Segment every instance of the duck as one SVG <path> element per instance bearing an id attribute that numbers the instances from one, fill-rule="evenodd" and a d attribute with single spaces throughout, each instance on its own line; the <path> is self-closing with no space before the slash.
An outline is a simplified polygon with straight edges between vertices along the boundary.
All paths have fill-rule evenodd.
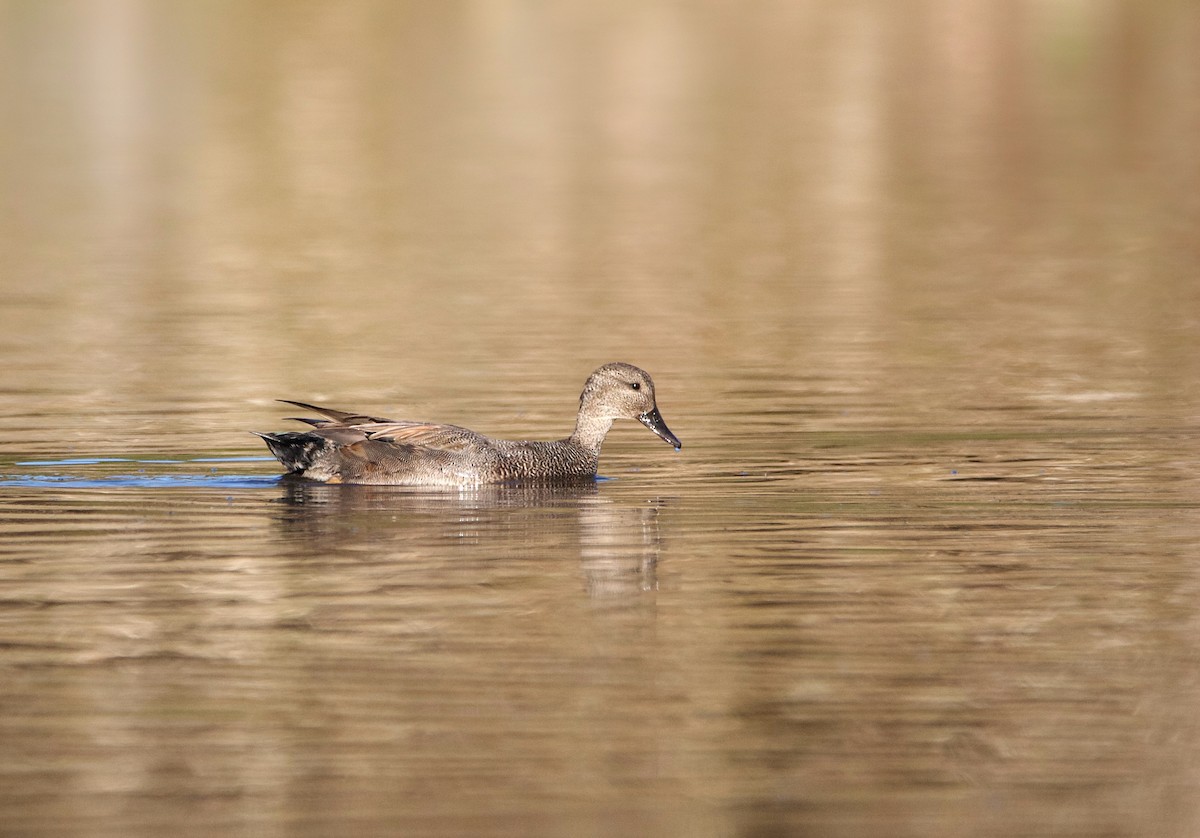
<path id="1" fill-rule="evenodd" d="M 288 400 L 279 401 L 318 414 L 320 418 L 293 417 L 310 428 L 299 432 L 256 432 L 291 476 L 327 483 L 416 486 L 467 487 L 501 483 L 550 482 L 596 479 L 601 447 L 616 419 L 634 419 L 679 451 L 683 446 L 667 426 L 657 406 L 653 380 L 647 372 L 631 364 L 616 361 L 599 367 L 587 378 L 582 392 L 574 430 L 567 438 L 553 441 L 502 440 L 456 425 L 383 418 Z"/>

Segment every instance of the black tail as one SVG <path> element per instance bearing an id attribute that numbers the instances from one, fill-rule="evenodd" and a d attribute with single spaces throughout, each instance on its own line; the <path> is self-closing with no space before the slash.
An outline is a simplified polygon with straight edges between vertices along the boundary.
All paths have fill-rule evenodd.
<path id="1" fill-rule="evenodd" d="M 329 444 L 327 440 L 316 434 L 299 432 L 273 433 L 251 432 L 264 440 L 271 452 L 289 472 L 298 474 L 304 472 L 312 466 L 316 458 Z"/>

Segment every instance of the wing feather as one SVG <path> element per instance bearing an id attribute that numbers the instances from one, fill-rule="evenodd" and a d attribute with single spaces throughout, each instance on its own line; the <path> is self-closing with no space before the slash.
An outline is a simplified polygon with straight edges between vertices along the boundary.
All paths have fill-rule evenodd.
<path id="1" fill-rule="evenodd" d="M 337 424 L 349 426 L 358 425 L 388 423 L 392 420 L 328 408 L 292 400 L 280 399 L 279 401 L 321 414 Z M 311 425 L 311 420 L 299 420 L 308 421 Z"/>
<path id="2" fill-rule="evenodd" d="M 417 421 L 396 421 L 289 400 L 278 400 L 327 417 L 321 419 L 292 417 L 314 428 L 310 432 L 346 447 L 361 442 L 376 444 L 369 447 L 379 456 L 382 446 L 396 446 L 411 449 L 425 449 L 453 454 L 472 450 L 481 451 L 491 448 L 491 441 L 483 435 L 459 426 Z"/>
<path id="3" fill-rule="evenodd" d="M 487 438 L 471 430 L 454 425 L 408 421 L 382 423 L 371 426 L 364 426 L 360 429 L 365 431 L 369 440 L 391 442 L 425 448 L 432 448 L 447 451 L 460 451 L 487 444 Z"/>

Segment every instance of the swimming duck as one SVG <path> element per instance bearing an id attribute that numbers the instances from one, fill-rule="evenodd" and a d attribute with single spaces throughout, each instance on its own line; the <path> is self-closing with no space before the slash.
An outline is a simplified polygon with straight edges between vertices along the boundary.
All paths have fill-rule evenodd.
<path id="1" fill-rule="evenodd" d="M 496 439 L 459 426 L 416 421 L 398 421 L 327 408 L 290 400 L 280 400 L 318 414 L 324 418 L 300 418 L 312 428 L 304 432 L 257 433 L 289 473 L 325 483 L 377 484 L 466 487 L 505 482 L 549 482 L 595 477 L 602 444 L 615 419 L 636 419 L 678 451 L 682 445 L 666 425 L 656 405 L 654 384 L 648 373 L 627 363 L 608 363 L 591 373 L 583 389 L 574 431 L 567 439 L 545 442 Z"/>

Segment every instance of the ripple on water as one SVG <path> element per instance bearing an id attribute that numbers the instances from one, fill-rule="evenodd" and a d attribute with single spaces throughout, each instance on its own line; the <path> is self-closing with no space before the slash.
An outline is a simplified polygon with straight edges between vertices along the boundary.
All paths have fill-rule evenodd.
<path id="1" fill-rule="evenodd" d="M 13 461 L 12 468 L 35 469 L 39 471 L 16 471 L 0 474 L 0 486 L 19 488 L 53 487 L 62 488 L 200 488 L 250 488 L 275 486 L 279 480 L 279 474 L 255 474 L 231 473 L 227 466 L 274 461 L 269 457 L 214 457 L 192 458 L 81 457 L 57 459 L 25 459 Z"/>

